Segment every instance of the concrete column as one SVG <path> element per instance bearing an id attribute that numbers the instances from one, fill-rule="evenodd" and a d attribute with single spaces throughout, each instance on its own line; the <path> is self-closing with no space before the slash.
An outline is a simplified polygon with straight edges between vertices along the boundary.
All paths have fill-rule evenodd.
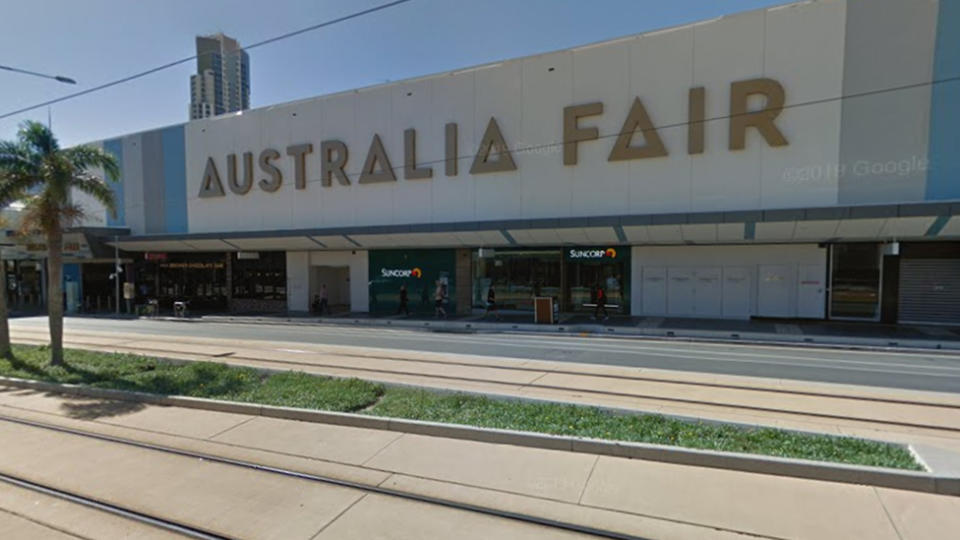
<path id="1" fill-rule="evenodd" d="M 305 312 L 309 310 L 310 299 L 309 296 L 309 252 L 288 252 L 286 254 L 286 270 L 287 278 L 286 282 L 287 306 L 287 310 L 293 312 Z"/>
<path id="2" fill-rule="evenodd" d="M 225 252 L 225 271 L 226 297 L 227 307 L 228 311 L 233 311 L 232 268 L 232 263 L 233 257 L 231 252 Z"/>
<path id="3" fill-rule="evenodd" d="M 456 249 L 455 270 L 457 314 L 469 314 L 472 310 L 472 250 L 468 249 Z"/>

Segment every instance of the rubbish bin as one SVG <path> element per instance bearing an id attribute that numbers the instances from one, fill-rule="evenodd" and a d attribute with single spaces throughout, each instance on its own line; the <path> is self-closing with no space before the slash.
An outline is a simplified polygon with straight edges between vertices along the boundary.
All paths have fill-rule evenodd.
<path id="1" fill-rule="evenodd" d="M 174 317 L 185 317 L 187 314 L 187 301 L 174 301 Z"/>
<path id="2" fill-rule="evenodd" d="M 534 297 L 534 311 L 535 323 L 540 324 L 552 324 L 555 322 L 554 313 L 554 299 L 551 297 Z"/>

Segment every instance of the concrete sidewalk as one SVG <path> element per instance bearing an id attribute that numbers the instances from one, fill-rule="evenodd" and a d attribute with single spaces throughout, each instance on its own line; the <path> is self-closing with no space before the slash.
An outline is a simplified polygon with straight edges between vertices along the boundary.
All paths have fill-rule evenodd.
<path id="1" fill-rule="evenodd" d="M 252 315 L 208 315 L 186 318 L 160 317 L 165 320 L 195 322 L 229 322 L 292 325 L 328 324 L 373 327 L 413 328 L 464 332 L 487 332 L 586 333 L 630 337 L 649 337 L 717 341 L 776 343 L 859 348 L 903 348 L 960 350 L 960 329 L 931 325 L 900 325 L 835 321 L 787 320 L 747 320 L 614 316 L 600 322 L 585 314 L 561 314 L 559 323 L 552 325 L 534 324 L 531 314 L 504 314 L 500 320 L 476 314 L 441 319 L 420 315 L 409 316 L 372 316 L 367 313 L 344 313 L 321 317 L 300 313 Z"/>
<path id="2" fill-rule="evenodd" d="M 930 456 L 928 464 L 936 471 L 960 472 L 960 395 L 776 379 L 707 374 L 614 366 L 373 348 L 248 340 L 242 341 L 213 338 L 183 338 L 174 344 L 145 334 L 84 332 L 68 332 L 64 342 L 70 347 L 161 356 L 175 359 L 212 361 L 271 370 L 292 370 L 343 377 L 356 377 L 391 384 L 401 384 L 519 398 L 558 401 L 702 419 L 877 439 L 914 445 Z M 15 341 L 24 343 L 48 343 L 45 331 L 17 329 L 12 335 Z"/>
<path id="3" fill-rule="evenodd" d="M 205 411 L 58 396 L 19 390 L 0 391 L 0 416 L 8 416 L 299 471 L 466 503 L 581 524 L 648 538 L 721 538 L 902 539 L 947 538 L 960 528 L 960 498 L 860 486 L 554 451 Z M 378 500 L 378 504 L 354 513 L 340 525 L 354 538 L 361 530 L 385 519 L 398 531 L 430 516 L 409 511 L 399 502 Z M 59 446 L 52 440 L 15 453 L 23 457 Z M 46 461 L 55 482 L 57 466 Z M 151 498 L 161 505 L 164 495 L 158 492 Z M 478 522 L 476 531 L 483 537 L 484 524 Z M 0 430 L 9 431 L 9 424 L 0 423 Z M 465 524 L 441 530 L 461 530 Z M 23 435 L 5 440 L 23 441 Z M 73 455 L 64 447 L 60 455 Z M 73 478 L 77 486 L 89 485 Z M 330 538 L 345 537 L 331 532 Z"/>

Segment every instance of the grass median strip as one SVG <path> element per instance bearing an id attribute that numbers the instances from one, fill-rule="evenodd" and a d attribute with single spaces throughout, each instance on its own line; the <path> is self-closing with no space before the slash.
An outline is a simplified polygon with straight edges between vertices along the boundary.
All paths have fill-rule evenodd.
<path id="1" fill-rule="evenodd" d="M 388 387 L 359 379 L 341 379 L 294 372 L 266 373 L 248 368 L 201 362 L 176 363 L 133 355 L 66 350 L 66 366 L 49 367 L 46 347 L 14 346 L 14 359 L 0 359 L 0 375 L 52 382 L 90 385 L 94 387 L 343 412 L 360 412 L 370 415 L 568 436 L 646 443 L 912 470 L 922 470 L 908 450 L 900 446 L 852 438 L 805 434 L 770 428 L 751 428 L 681 420 L 653 414 L 641 415 L 618 414 L 589 406 L 497 399 L 474 395 L 443 393 L 417 389 Z"/>

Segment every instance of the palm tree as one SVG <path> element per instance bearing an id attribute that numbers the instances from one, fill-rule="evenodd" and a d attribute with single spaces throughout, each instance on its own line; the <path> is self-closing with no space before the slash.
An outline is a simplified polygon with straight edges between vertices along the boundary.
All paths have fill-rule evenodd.
<path id="1" fill-rule="evenodd" d="M 47 299 L 51 346 L 51 365 L 63 364 L 63 336 L 62 257 L 64 229 L 78 222 L 83 216 L 83 209 L 71 202 L 71 190 L 78 190 L 91 196 L 104 205 L 111 213 L 115 213 L 114 193 L 103 179 L 90 171 L 98 168 L 114 179 L 119 179 L 119 168 L 114 157 L 101 149 L 91 146 L 83 146 L 61 149 L 55 136 L 49 128 L 38 122 L 28 121 L 21 125 L 16 141 L 0 141 L 0 204 L 19 199 L 24 201 L 21 229 L 25 232 L 45 235 L 48 253 L 47 276 Z"/>
<path id="2" fill-rule="evenodd" d="M 6 270 L 6 264 L 2 256 L 2 247 L 0 247 L 0 357 L 10 358 L 12 354 L 9 329 L 8 318 L 7 285 Z M 4 232 L 6 224 L 3 219 L 0 219 L 0 233 Z M 7 204 L 0 204 L 1 211 Z M 0 182 L 3 182 L 2 177 L 0 177 Z"/>

